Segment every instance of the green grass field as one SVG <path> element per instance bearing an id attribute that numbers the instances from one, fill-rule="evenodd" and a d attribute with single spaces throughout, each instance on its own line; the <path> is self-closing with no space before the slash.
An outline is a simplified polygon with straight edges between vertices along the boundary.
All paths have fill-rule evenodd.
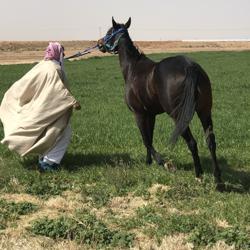
<path id="1" fill-rule="evenodd" d="M 222 193 L 216 191 L 213 179 L 210 155 L 205 142 L 202 129 L 196 115 L 191 124 L 192 131 L 197 141 L 202 165 L 205 172 L 203 182 L 199 184 L 195 179 L 192 158 L 184 142 L 180 139 L 174 148 L 169 147 L 168 142 L 173 126 L 172 120 L 165 114 L 157 116 L 154 137 L 155 148 L 168 160 L 172 161 L 178 169 L 175 173 L 171 173 L 153 163 L 151 167 L 145 164 L 146 152 L 132 114 L 128 109 L 124 101 L 124 83 L 116 56 L 89 59 L 71 62 L 67 62 L 65 66 L 74 96 L 81 102 L 82 110 L 74 113 L 72 117 L 73 137 L 59 172 L 42 174 L 37 171 L 37 156 L 31 156 L 23 159 L 0 144 L 0 249 L 155 249 L 250 249 L 250 90 L 250 52 L 200 52 L 186 54 L 203 66 L 211 79 L 213 91 L 213 119 L 217 145 L 217 153 L 219 164 L 222 170 L 222 177 L 226 185 L 226 191 Z M 0 70 L 0 100 L 11 85 L 34 65 L 1 65 Z M 157 61 L 174 54 L 154 54 L 149 57 Z M 3 138 L 3 130 L 1 126 L 0 137 Z"/>

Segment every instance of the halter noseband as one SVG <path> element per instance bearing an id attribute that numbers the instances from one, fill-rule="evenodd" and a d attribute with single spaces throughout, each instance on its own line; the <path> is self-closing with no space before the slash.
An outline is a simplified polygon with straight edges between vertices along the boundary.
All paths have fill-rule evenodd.
<path id="1" fill-rule="evenodd" d="M 121 37 L 124 33 L 126 30 L 125 28 L 121 28 L 115 31 L 110 34 L 107 34 L 103 39 L 104 43 L 103 45 L 107 51 L 111 53 L 113 52 L 114 53 L 118 53 L 115 51 L 115 47 L 116 48 Z M 113 44 L 114 45 L 112 45 L 108 43 L 111 39 L 117 35 L 118 33 L 119 35 Z"/>

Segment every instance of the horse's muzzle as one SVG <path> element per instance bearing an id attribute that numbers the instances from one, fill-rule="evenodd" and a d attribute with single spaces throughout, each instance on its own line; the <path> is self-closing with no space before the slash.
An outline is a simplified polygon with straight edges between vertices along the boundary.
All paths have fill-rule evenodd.
<path id="1" fill-rule="evenodd" d="M 103 53 L 107 52 L 106 48 L 105 48 L 103 39 L 99 39 L 97 42 L 97 44 L 99 51 L 103 52 Z"/>

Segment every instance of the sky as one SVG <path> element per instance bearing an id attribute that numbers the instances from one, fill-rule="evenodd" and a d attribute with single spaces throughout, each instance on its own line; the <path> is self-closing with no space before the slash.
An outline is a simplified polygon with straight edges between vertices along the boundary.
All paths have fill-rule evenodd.
<path id="1" fill-rule="evenodd" d="M 32 41 L 47 40 L 53 41 L 78 40 L 96 40 L 103 36 L 111 25 L 112 15 L 118 23 L 122 23 L 126 22 L 130 16 L 132 20 L 129 31 L 130 35 L 133 40 L 140 41 L 144 40 L 151 41 L 182 40 L 250 40 L 250 0 L 158 0 L 111 0 L 105 1 L 87 0 L 0 0 L 0 41 L 8 41 L 12 40 L 27 41 Z"/>

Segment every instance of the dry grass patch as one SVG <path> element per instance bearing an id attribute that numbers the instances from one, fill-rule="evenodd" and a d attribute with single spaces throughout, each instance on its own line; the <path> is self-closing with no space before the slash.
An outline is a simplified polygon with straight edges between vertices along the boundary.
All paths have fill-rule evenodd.
<path id="1" fill-rule="evenodd" d="M 38 237 L 34 238 L 22 236 L 20 235 L 4 234 L 5 235 L 0 235 L 0 249 L 5 250 L 17 250 L 21 249 L 30 250 L 35 250 L 33 249 L 39 250 L 44 249 L 42 246 L 45 242 L 39 238 Z"/>
<path id="2" fill-rule="evenodd" d="M 149 202 L 140 197 L 133 197 L 132 193 L 127 195 L 129 196 L 121 197 L 113 197 L 106 206 L 100 207 L 102 208 L 93 208 L 91 209 L 91 213 L 95 214 L 95 216 L 99 219 L 106 221 L 107 217 L 108 214 L 120 219 L 123 218 L 128 218 L 133 216 L 136 214 L 136 210 L 140 207 L 148 205 Z M 109 225 L 112 226 L 114 225 Z"/>
<path id="3" fill-rule="evenodd" d="M 85 205 L 82 200 L 81 195 L 70 191 L 66 191 L 60 196 L 53 197 L 48 200 L 44 200 L 34 196 L 27 194 L 2 194 L 0 198 L 4 199 L 10 202 L 12 201 L 16 203 L 23 202 L 29 202 L 34 204 L 38 206 L 38 211 L 31 214 L 20 216 L 20 219 L 16 223 L 16 227 L 8 227 L 4 230 L 0 236 L 0 249 L 10 249 L 8 250 L 17 249 L 26 249 L 24 250 L 34 249 L 38 250 L 43 249 L 70 249 L 75 250 L 82 249 L 82 245 L 80 248 L 74 241 L 55 241 L 49 238 L 45 237 L 35 237 L 27 236 L 26 228 L 28 228 L 33 221 L 46 217 L 50 219 L 54 219 L 65 213 L 69 214 L 73 214 L 76 209 L 82 209 Z"/>
<path id="4" fill-rule="evenodd" d="M 20 235 L 1 235 L 0 238 L 0 249 L 3 250 L 46 250 L 60 250 L 64 249 L 71 250 L 82 250 L 83 246 L 78 245 L 76 242 L 67 240 L 54 240 L 50 238 L 41 236 L 39 236 L 33 237 L 22 234 Z"/>
<path id="5" fill-rule="evenodd" d="M 83 204 L 80 195 L 72 192 L 64 192 L 63 197 L 59 196 L 53 197 L 46 201 L 37 197 L 27 194 L 2 194 L 0 197 L 8 201 L 13 201 L 17 203 L 20 202 L 29 202 L 34 204 L 38 206 L 38 211 L 31 214 L 20 216 L 20 218 L 17 222 L 17 227 L 9 227 L 4 230 L 4 234 L 10 238 L 14 237 L 14 238 L 18 235 L 24 234 L 26 230 L 30 225 L 33 221 L 46 217 L 50 219 L 54 219 L 58 217 L 63 214 L 68 213 L 66 215 L 73 214 L 76 209 L 80 209 L 84 208 L 87 204 Z"/>
<path id="6" fill-rule="evenodd" d="M 193 249 L 193 244 L 189 243 L 186 242 L 187 238 L 187 236 L 183 234 L 179 234 L 166 237 L 164 237 L 161 243 L 162 244 L 158 244 L 156 240 L 148 237 L 142 234 L 137 234 L 137 236 L 135 240 L 133 250 L 141 249 L 146 250 L 188 250 Z"/>
<path id="7" fill-rule="evenodd" d="M 25 193 L 17 194 L 4 194 L 0 195 L 0 198 L 4 199 L 8 201 L 19 202 L 29 202 L 39 206 L 40 210 L 36 214 L 42 213 L 42 209 L 44 211 L 53 211 L 55 210 L 67 212 L 72 212 L 77 209 L 85 208 L 87 206 L 86 205 L 80 194 L 72 192 L 73 191 L 66 191 L 64 192 L 63 192 L 62 196 L 56 196 L 49 199 L 47 201 L 39 198 L 36 196 L 30 195 Z M 49 216 L 50 212 L 48 212 Z"/>
<path id="8" fill-rule="evenodd" d="M 49 219 L 53 219 L 59 217 L 60 215 L 60 214 L 57 210 L 53 210 L 45 208 L 43 209 L 38 211 L 32 214 L 20 216 L 20 218 L 17 222 L 17 227 L 9 227 L 4 230 L 4 234 L 11 236 L 11 235 L 16 236 L 14 235 L 19 235 L 25 233 L 27 227 L 29 227 L 31 222 L 41 218 L 48 217 Z"/>
<path id="9" fill-rule="evenodd" d="M 58 196 L 50 198 L 49 200 L 44 203 L 44 206 L 53 210 L 55 209 L 63 212 L 72 213 L 77 209 L 81 209 L 86 208 L 87 205 L 82 198 L 81 194 L 75 193 L 71 191 L 67 191 L 63 192 L 62 196 Z"/>
<path id="10" fill-rule="evenodd" d="M 42 200 L 35 196 L 24 193 L 19 194 L 13 193 L 15 194 L 11 194 L 5 193 L 7 194 L 2 194 L 1 193 L 0 198 L 8 201 L 19 202 L 28 202 L 32 203 L 36 205 L 40 205 L 42 204 Z"/>
<path id="11" fill-rule="evenodd" d="M 150 194 L 150 199 L 151 203 L 156 203 L 154 204 L 161 202 L 157 197 L 157 193 L 164 192 L 166 192 L 170 190 L 171 188 L 172 187 L 160 184 L 153 184 L 148 190 Z M 182 212 L 176 208 L 171 205 L 171 203 L 167 203 L 165 199 L 163 204 L 156 204 L 158 205 L 162 208 L 164 208 L 169 212 L 167 213 L 175 214 L 186 215 L 199 214 L 200 211 L 198 210 L 194 210 L 186 212 Z"/>
<path id="12" fill-rule="evenodd" d="M 226 220 L 222 220 L 216 219 L 216 221 L 215 221 L 218 227 L 225 228 L 227 228 L 231 227 Z"/>
<path id="13" fill-rule="evenodd" d="M 160 184 L 153 184 L 148 190 L 151 195 L 151 196 L 155 197 L 156 193 L 162 191 L 167 191 L 171 189 L 171 187 L 169 186 L 164 185 Z"/>
<path id="14" fill-rule="evenodd" d="M 133 195 L 132 194 L 128 194 L 128 196 L 124 197 L 115 197 L 109 202 L 108 207 L 109 208 L 118 216 L 121 217 L 128 217 L 133 216 L 138 208 L 141 207 L 148 205 L 149 202 L 144 200 L 142 197 L 133 197 Z"/>
<path id="15" fill-rule="evenodd" d="M 204 249 L 209 250 L 235 250 L 235 246 L 231 246 L 227 245 L 224 241 L 219 241 L 215 243 L 216 244 L 211 247 L 207 247 Z"/>
<path id="16" fill-rule="evenodd" d="M 135 196 L 134 197 L 132 193 L 130 193 L 126 196 L 122 197 L 118 196 L 114 197 L 109 201 L 107 205 L 100 208 L 94 208 L 90 206 L 89 207 L 90 212 L 94 214 L 99 219 L 107 223 L 108 223 L 111 228 L 116 228 L 117 226 L 110 222 L 110 215 L 115 218 L 120 219 L 125 219 L 130 218 L 136 215 L 136 213 L 137 209 L 141 207 L 146 206 L 149 204 L 149 200 L 145 200 L 141 197 Z"/>
<path id="17" fill-rule="evenodd" d="M 21 193 L 25 191 L 25 186 L 21 185 L 19 182 L 18 178 L 14 177 L 12 177 L 9 181 L 9 185 L 13 191 L 14 190 L 16 191 L 14 192 L 19 192 Z"/>
<path id="18" fill-rule="evenodd" d="M 90 213 L 94 214 L 96 217 L 96 218 L 105 222 L 108 220 L 106 220 L 107 215 L 109 212 L 113 213 L 113 211 L 108 208 L 104 207 L 98 209 L 96 208 L 94 208 L 90 209 Z"/>

